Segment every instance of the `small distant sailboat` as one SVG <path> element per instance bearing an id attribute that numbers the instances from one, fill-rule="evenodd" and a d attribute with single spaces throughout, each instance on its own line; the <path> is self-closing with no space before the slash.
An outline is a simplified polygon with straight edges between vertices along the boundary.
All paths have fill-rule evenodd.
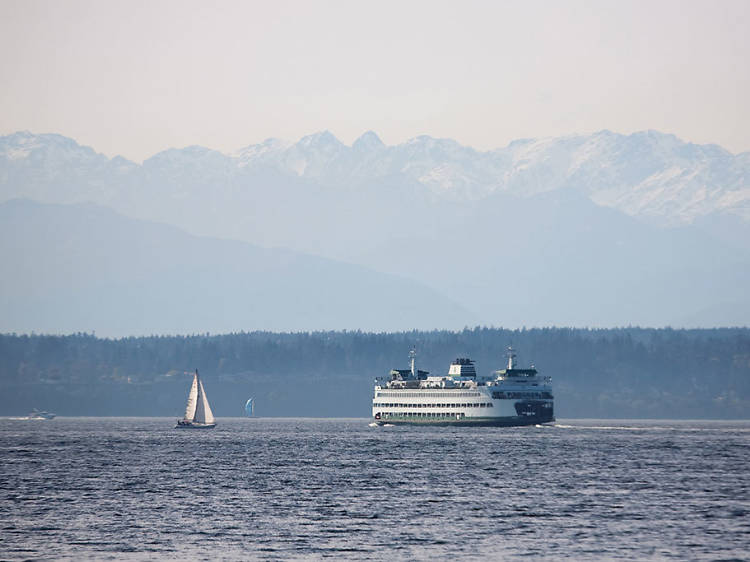
<path id="1" fill-rule="evenodd" d="M 251 417 L 253 416 L 254 404 L 254 400 L 251 396 L 247 401 L 245 405 L 245 412 L 247 417 Z"/>
<path id="2" fill-rule="evenodd" d="M 32 420 L 50 420 L 55 418 L 56 414 L 50 412 L 44 411 L 40 411 L 34 408 L 32 412 L 28 414 L 27 419 Z"/>
<path id="3" fill-rule="evenodd" d="M 195 429 L 210 429 L 216 426 L 215 419 L 209 404 L 207 398 L 202 382 L 199 377 L 198 370 L 196 369 L 188 398 L 186 410 L 184 418 L 177 422 L 176 428 Z"/>

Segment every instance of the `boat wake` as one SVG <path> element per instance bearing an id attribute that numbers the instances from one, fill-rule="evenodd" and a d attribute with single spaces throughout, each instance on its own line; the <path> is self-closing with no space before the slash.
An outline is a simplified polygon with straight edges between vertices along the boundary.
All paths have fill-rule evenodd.
<path id="1" fill-rule="evenodd" d="M 596 430 L 610 430 L 633 431 L 648 431 L 657 430 L 662 431 L 664 430 L 677 429 L 672 427 L 652 426 L 647 427 L 641 426 L 606 426 L 584 425 L 575 425 L 555 424 L 552 427 L 564 429 L 573 429 Z"/>

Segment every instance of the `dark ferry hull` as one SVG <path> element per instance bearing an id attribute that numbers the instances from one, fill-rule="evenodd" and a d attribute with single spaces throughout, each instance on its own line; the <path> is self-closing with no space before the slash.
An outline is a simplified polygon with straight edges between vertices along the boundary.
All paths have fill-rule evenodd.
<path id="1" fill-rule="evenodd" d="M 555 417 L 512 416 L 514 417 L 482 418 L 441 419 L 429 418 L 423 418 L 411 419 L 394 417 L 390 417 L 383 419 L 374 419 L 373 421 L 380 426 L 387 425 L 446 426 L 475 427 L 517 427 L 537 425 L 547 423 L 551 423 L 555 421 Z"/>

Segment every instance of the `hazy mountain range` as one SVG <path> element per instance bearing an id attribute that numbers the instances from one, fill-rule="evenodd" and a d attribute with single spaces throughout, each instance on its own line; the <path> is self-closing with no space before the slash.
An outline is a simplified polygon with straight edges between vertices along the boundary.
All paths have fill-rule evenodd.
<path id="1" fill-rule="evenodd" d="M 95 332 L 103 336 L 125 336 L 135 334 L 211 333 L 248 330 L 305 331 L 320 329 L 343 329 L 385 331 L 403 325 L 428 327 L 455 326 L 472 318 L 464 308 L 415 281 L 384 274 L 353 265 L 281 249 L 265 249 L 243 242 L 196 237 L 170 226 L 126 218 L 105 208 L 88 205 L 46 205 L 20 199 L 0 204 L 0 262 L 5 265 L 0 281 L 0 332 Z"/>
<path id="2" fill-rule="evenodd" d="M 702 217 L 716 213 L 729 213 L 750 222 L 750 152 L 734 155 L 718 146 L 686 143 L 672 135 L 651 131 L 622 135 L 605 130 L 589 135 L 574 135 L 556 138 L 516 140 L 504 148 L 482 152 L 461 145 L 453 140 L 421 136 L 396 146 L 386 146 L 372 130 L 365 133 L 349 148 L 327 131 L 310 135 L 293 144 L 276 138 L 226 154 L 198 146 L 162 151 L 139 165 L 120 157 L 110 159 L 61 135 L 35 135 L 24 131 L 0 138 L 1 179 L 4 198 L 32 196 L 57 202 L 111 201 L 136 186 L 156 180 L 176 194 L 188 195 L 190 186 L 211 181 L 219 190 L 242 183 L 252 171 L 269 170 L 331 186 L 348 186 L 375 181 L 411 181 L 428 189 L 433 195 L 458 200 L 481 199 L 499 191 L 523 197 L 565 188 L 579 191 L 599 205 L 615 208 L 629 215 L 650 220 L 659 225 L 689 224 Z M 54 188 L 66 186 L 64 192 Z"/>
<path id="3" fill-rule="evenodd" d="M 249 302 L 234 322 L 209 322 L 214 330 L 267 328 L 271 329 L 360 328 L 365 329 L 458 328 L 475 323 L 511 327 L 527 325 L 672 325 L 710 326 L 750 324 L 750 301 L 745 290 L 750 281 L 750 153 L 733 155 L 718 146 L 686 144 L 673 136 L 651 131 L 626 136 L 606 132 L 541 140 L 519 140 L 499 150 L 481 152 L 449 140 L 422 136 L 396 146 L 386 146 L 370 131 L 348 147 L 327 132 L 311 135 L 294 144 L 273 139 L 227 154 L 200 147 L 166 150 L 139 164 L 117 157 L 110 159 L 63 136 L 19 133 L 0 138 L 0 201 L 23 198 L 45 203 L 90 205 L 73 209 L 17 203 L 2 208 L 4 264 L 17 269 L 17 287 L 41 276 L 52 287 L 46 252 L 80 265 L 80 277 L 95 283 L 107 245 L 114 245 L 121 259 L 117 263 L 133 275 L 159 271 L 157 255 L 171 256 L 175 284 L 200 276 L 194 268 L 235 269 L 235 283 L 220 287 L 228 302 Z M 282 254 L 315 264 L 318 277 L 277 269 L 266 293 L 236 280 L 255 279 L 257 262 Z M 20 319 L 50 309 L 23 292 L 16 300 L 3 287 L 4 307 L 15 303 L 4 330 L 20 329 Z M 325 319 L 295 311 L 288 297 L 307 290 L 305 301 L 329 312 Z M 148 324 L 146 316 L 128 327 L 138 333 L 187 330 L 180 322 Z M 88 237 L 80 252 L 92 257 L 86 265 L 64 256 Z M 220 286 L 209 276 L 193 289 L 202 295 Z M 127 217 L 178 226 L 181 232 L 111 214 L 106 206 Z M 342 290 L 371 281 L 366 293 L 353 289 L 348 303 Z M 219 310 L 211 300 L 205 304 L 206 323 Z M 148 260 L 140 259 L 151 245 L 165 249 Z M 50 237 L 38 236 L 42 224 L 55 225 Z M 120 278 L 119 289 L 138 286 L 127 276 Z M 278 306 L 254 309 L 252 302 L 279 302 Z M 202 239 L 195 236 L 241 240 L 249 244 Z M 20 270 L 13 260 L 33 255 Z M 79 224 L 81 231 L 70 239 L 71 224 Z M 148 287 L 158 286 L 159 275 L 151 275 Z M 192 247 L 202 247 L 187 267 Z M 332 290 L 325 299 L 317 294 L 325 286 Z M 23 230 L 21 218 L 36 227 Z M 62 313 L 47 315 L 61 323 Z M 278 281 L 298 278 L 297 285 Z"/>

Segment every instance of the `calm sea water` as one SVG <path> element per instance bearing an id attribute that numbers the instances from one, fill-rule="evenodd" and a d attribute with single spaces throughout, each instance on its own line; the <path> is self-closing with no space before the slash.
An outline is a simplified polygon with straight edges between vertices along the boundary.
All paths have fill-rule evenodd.
<path id="1" fill-rule="evenodd" d="M 511 428 L 369 428 L 368 420 L 314 419 L 222 419 L 214 431 L 177 431 L 171 418 L 60 418 L 50 421 L 0 419 L 0 559 L 270 559 L 469 559 L 748 559 L 750 555 L 750 422 L 597 421 L 576 420 L 545 427 Z"/>

